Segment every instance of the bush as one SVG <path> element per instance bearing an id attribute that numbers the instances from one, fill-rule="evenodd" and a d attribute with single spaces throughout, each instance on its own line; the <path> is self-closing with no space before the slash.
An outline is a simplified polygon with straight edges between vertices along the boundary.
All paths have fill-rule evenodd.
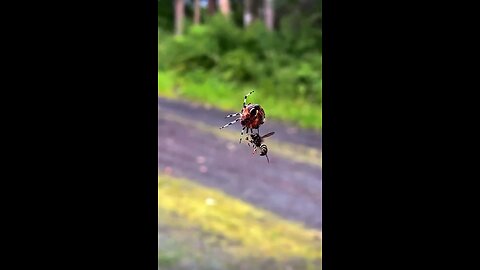
<path id="1" fill-rule="evenodd" d="M 215 82 L 225 81 L 225 88 L 231 89 L 233 85 L 243 88 L 250 88 L 261 89 L 262 96 L 267 96 L 275 99 L 296 100 L 302 103 L 307 102 L 321 106 L 322 98 L 322 74 L 321 31 L 310 25 L 317 19 L 315 14 L 304 19 L 297 13 L 293 13 L 280 21 L 280 30 L 269 32 L 260 21 L 254 21 L 246 30 L 238 26 L 231 20 L 226 19 L 220 14 L 208 17 L 203 25 L 192 25 L 187 22 L 188 27 L 182 36 L 175 37 L 170 33 L 159 30 L 158 59 L 158 66 L 159 72 L 175 72 L 178 77 L 189 78 L 194 78 L 199 87 L 208 85 L 211 78 L 215 78 Z M 213 88 L 206 90 L 215 91 L 220 95 L 225 94 L 221 90 Z M 189 89 L 194 89 L 190 84 Z"/>

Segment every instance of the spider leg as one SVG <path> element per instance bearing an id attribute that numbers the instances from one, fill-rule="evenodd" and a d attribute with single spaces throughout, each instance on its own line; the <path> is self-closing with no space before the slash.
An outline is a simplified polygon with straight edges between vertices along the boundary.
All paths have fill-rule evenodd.
<path id="1" fill-rule="evenodd" d="M 250 143 L 249 137 L 248 136 L 244 139 L 246 140 L 249 147 L 251 146 Z"/>
<path id="2" fill-rule="evenodd" d="M 240 113 L 236 113 L 228 115 L 224 118 L 227 118 L 236 116 L 240 116 L 242 114 Z"/>
<path id="3" fill-rule="evenodd" d="M 254 92 L 253 89 L 249 94 L 245 95 L 244 98 L 243 108 L 247 107 L 246 106 L 246 101 L 248 96 Z"/>
<path id="4" fill-rule="evenodd" d="M 243 134 L 243 132 L 246 127 L 245 126 L 242 128 L 241 135 L 239 143 L 241 143 L 242 138 Z M 248 129 L 247 130 L 248 132 Z"/>
<path id="5" fill-rule="evenodd" d="M 219 128 L 222 129 L 231 125 L 239 121 L 241 119 L 239 118 L 235 120 Z"/>

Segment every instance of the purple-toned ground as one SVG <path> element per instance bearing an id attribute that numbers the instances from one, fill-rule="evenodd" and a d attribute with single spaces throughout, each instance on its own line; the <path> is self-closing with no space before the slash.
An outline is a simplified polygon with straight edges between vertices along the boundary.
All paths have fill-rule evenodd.
<path id="1" fill-rule="evenodd" d="M 251 156 L 252 149 L 245 144 L 217 137 L 184 123 L 169 119 L 168 115 L 174 115 L 199 122 L 217 129 L 229 120 L 224 118 L 227 113 L 214 109 L 207 109 L 184 102 L 175 101 L 158 98 L 158 111 L 159 115 L 158 124 L 158 164 L 159 172 L 171 173 L 175 176 L 184 177 L 210 187 L 222 190 L 228 194 L 289 219 L 301 222 L 309 227 L 322 229 L 322 169 L 318 166 L 301 163 L 269 153 L 270 163 L 263 157 Z M 300 129 L 268 119 L 261 129 L 261 133 L 275 131 L 275 139 L 281 142 L 307 146 L 321 151 L 322 145 L 322 135 L 313 131 Z M 240 138 L 240 124 L 227 127 L 238 133 Z"/>

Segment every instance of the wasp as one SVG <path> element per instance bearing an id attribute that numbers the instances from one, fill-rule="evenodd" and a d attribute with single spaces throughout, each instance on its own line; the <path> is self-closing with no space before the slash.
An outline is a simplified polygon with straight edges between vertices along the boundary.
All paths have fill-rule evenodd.
<path id="1" fill-rule="evenodd" d="M 253 145 L 254 150 L 252 154 L 256 154 L 255 153 L 258 148 L 260 148 L 260 156 L 266 156 L 267 160 L 268 164 L 269 163 L 269 159 L 267 154 L 268 150 L 267 146 L 263 142 L 265 137 L 266 138 L 271 136 L 276 132 L 271 132 L 267 134 L 262 136 L 261 136 L 258 134 L 250 134 L 250 136 L 246 138 L 247 143 L 248 142 L 251 142 Z M 247 144 L 250 146 L 250 143 Z"/>
<path id="2" fill-rule="evenodd" d="M 247 135 L 250 131 L 253 135 L 253 129 L 257 129 L 257 135 L 259 132 L 259 128 L 265 121 L 265 112 L 263 108 L 258 104 L 252 104 L 250 103 L 246 104 L 247 97 L 255 92 L 251 90 L 251 92 L 244 96 L 243 108 L 240 112 L 228 115 L 224 118 L 239 117 L 233 121 L 219 128 L 222 129 L 227 127 L 239 121 L 242 126 L 241 138 L 245 129 Z M 240 144 L 242 139 L 240 138 Z"/>

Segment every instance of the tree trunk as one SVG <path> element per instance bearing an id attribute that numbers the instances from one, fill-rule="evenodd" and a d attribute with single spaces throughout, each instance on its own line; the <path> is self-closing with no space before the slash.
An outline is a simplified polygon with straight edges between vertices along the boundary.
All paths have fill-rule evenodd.
<path id="1" fill-rule="evenodd" d="M 209 15 L 213 15 L 216 11 L 216 0 L 208 0 L 208 13 Z"/>
<path id="2" fill-rule="evenodd" d="M 274 15 L 273 4 L 273 0 L 264 0 L 264 10 L 265 24 L 267 29 L 271 31 L 273 30 L 274 22 Z"/>
<path id="3" fill-rule="evenodd" d="M 182 0 L 175 0 L 175 34 L 177 35 L 181 35 L 183 31 L 183 27 L 184 11 L 184 1 Z"/>
<path id="4" fill-rule="evenodd" d="M 252 8 L 251 1 L 253 0 L 244 0 L 244 15 L 243 17 L 244 27 L 246 27 L 251 24 L 251 23 L 253 19 Z"/>
<path id="5" fill-rule="evenodd" d="M 197 26 L 200 22 L 200 3 L 199 5 L 200 0 L 195 0 L 194 3 L 194 24 L 197 24 Z"/>
<path id="6" fill-rule="evenodd" d="M 228 0 L 219 0 L 219 2 L 220 10 L 223 15 L 228 16 L 230 13 L 230 1 Z"/>
<path id="7" fill-rule="evenodd" d="M 263 17 L 261 16 L 260 15 L 260 10 L 262 5 L 262 1 L 256 0 L 252 0 L 250 4 L 250 9 L 252 16 L 251 22 L 252 20 L 252 22 L 259 18 Z"/>

